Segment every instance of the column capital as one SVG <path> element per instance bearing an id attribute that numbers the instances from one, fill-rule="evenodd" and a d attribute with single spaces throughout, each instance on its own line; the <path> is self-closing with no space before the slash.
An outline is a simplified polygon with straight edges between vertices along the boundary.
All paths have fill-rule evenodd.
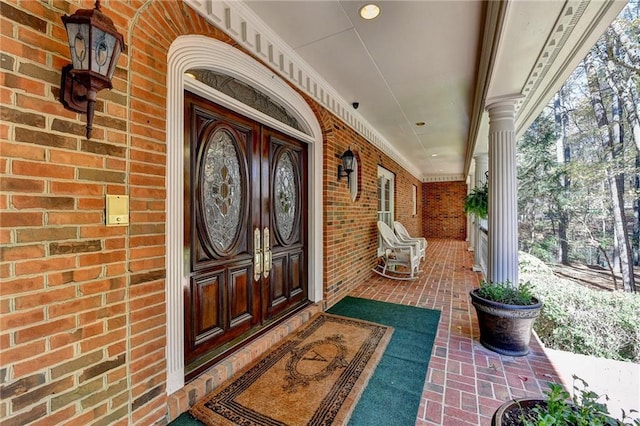
<path id="1" fill-rule="evenodd" d="M 486 99 L 485 104 L 485 110 L 489 111 L 496 108 L 503 107 L 511 105 L 515 108 L 515 104 L 520 100 L 525 98 L 525 96 L 521 94 L 510 94 L 512 95 L 499 96 Z"/>
<path id="2" fill-rule="evenodd" d="M 477 170 L 480 165 L 481 170 L 482 169 L 486 169 L 489 161 L 488 153 L 482 153 L 474 156 L 473 158 L 475 161 Z"/>
<path id="3" fill-rule="evenodd" d="M 491 134 L 504 131 L 515 132 L 515 108 L 517 100 L 521 97 L 518 96 L 511 96 L 507 97 L 490 99 L 491 103 L 487 103 L 487 109 L 489 116 L 489 134 Z M 489 151 L 491 151 L 491 144 L 489 144 Z"/>

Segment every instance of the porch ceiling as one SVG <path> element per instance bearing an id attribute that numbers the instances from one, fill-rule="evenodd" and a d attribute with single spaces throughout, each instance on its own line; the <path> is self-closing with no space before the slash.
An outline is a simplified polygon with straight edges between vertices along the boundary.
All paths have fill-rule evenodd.
<path id="1" fill-rule="evenodd" d="M 522 96 L 517 106 L 516 128 L 519 135 L 523 132 L 627 2 L 536 0 L 498 1 L 375 1 L 381 8 L 381 16 L 368 22 L 359 16 L 359 9 L 366 1 L 235 1 L 185 0 L 195 9 L 223 28 L 230 35 L 280 69 L 285 77 L 309 93 L 389 154 L 417 177 L 425 181 L 464 179 L 472 165 L 472 156 L 487 151 L 488 121 L 484 108 L 489 99 L 517 95 Z M 360 102 L 357 111 L 350 105 Z"/>

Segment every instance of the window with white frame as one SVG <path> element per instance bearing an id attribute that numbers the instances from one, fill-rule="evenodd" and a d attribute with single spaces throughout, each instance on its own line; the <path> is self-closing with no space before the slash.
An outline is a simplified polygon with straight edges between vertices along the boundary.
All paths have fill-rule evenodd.
<path id="1" fill-rule="evenodd" d="M 393 229 L 394 213 L 394 191 L 395 175 L 390 171 L 378 165 L 378 221 L 383 221 Z M 378 250 L 378 256 L 382 255 L 381 243 L 379 239 Z"/>
<path id="2" fill-rule="evenodd" d="M 417 214 L 417 187 L 416 185 L 412 185 L 412 212 L 413 216 L 416 216 Z"/>

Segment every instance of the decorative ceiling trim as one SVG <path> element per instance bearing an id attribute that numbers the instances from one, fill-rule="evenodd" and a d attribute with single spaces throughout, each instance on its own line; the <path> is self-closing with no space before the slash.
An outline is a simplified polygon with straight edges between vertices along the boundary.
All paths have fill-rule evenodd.
<path id="1" fill-rule="evenodd" d="M 537 93 L 542 82 L 549 72 L 551 66 L 557 58 L 560 52 L 564 47 L 569 37 L 582 16 L 589 3 L 588 1 L 578 0 L 566 2 L 562 10 L 558 19 L 551 32 L 527 79 L 525 84 L 521 90 L 524 98 L 516 103 L 516 120 L 518 120 L 520 111 L 532 102 L 532 97 L 528 95 Z"/>
<path id="2" fill-rule="evenodd" d="M 209 22 L 222 30 L 242 46 L 277 72 L 285 79 L 304 92 L 343 121 L 368 141 L 399 164 L 418 179 L 422 174 L 419 169 L 398 152 L 393 145 L 378 132 L 361 116 L 353 111 L 349 102 L 346 101 L 289 46 L 248 7 L 242 1 L 224 0 L 184 0 L 185 3 Z"/>
<path id="3" fill-rule="evenodd" d="M 590 41 L 586 47 L 587 40 L 592 37 L 594 33 L 601 34 L 604 30 L 602 22 L 609 24 L 624 6 L 625 2 L 617 2 L 613 1 L 598 3 L 587 0 L 573 0 L 566 3 L 561 14 L 543 48 L 521 92 L 526 96 L 516 107 L 516 134 L 521 135 L 538 116 L 540 103 L 546 103 L 559 89 L 558 81 L 563 83 L 589 49 L 594 41 Z M 587 29 L 583 31 L 578 41 L 567 48 L 567 41 L 572 34 L 577 25 L 582 20 L 587 7 L 600 3 L 598 12 L 589 17 Z M 549 73 L 554 63 L 565 47 L 569 52 L 560 56 L 562 61 L 549 78 Z M 534 97 L 530 95 L 538 94 Z M 540 89 L 543 84 L 544 88 Z"/>
<path id="4" fill-rule="evenodd" d="M 523 96 L 516 104 L 515 125 L 516 137 L 520 137 L 538 115 L 541 110 L 564 82 L 597 38 L 615 18 L 627 2 L 621 1 L 566 0 L 538 55 L 520 91 Z M 504 22 L 508 19 L 509 7 L 514 0 L 506 0 L 498 2 L 489 2 L 485 16 L 483 41 L 476 85 L 472 118 L 465 159 L 464 172 L 468 173 L 478 140 L 480 127 L 484 121 L 476 122 L 478 107 L 478 99 L 482 100 L 486 93 L 486 89 L 492 80 L 492 66 L 501 48 L 501 39 L 504 35 Z"/>
<path id="5" fill-rule="evenodd" d="M 474 92 L 473 109 L 471 115 L 471 120 L 467 142 L 467 146 L 463 171 L 466 175 L 468 173 L 475 150 L 477 140 L 485 107 L 485 101 L 491 79 L 501 33 L 507 8 L 507 3 L 500 1 L 491 1 L 485 2 L 484 21 L 484 25 L 482 31 L 482 39 L 481 52 L 477 70 L 477 78 Z"/>
<path id="6" fill-rule="evenodd" d="M 466 181 L 466 177 L 462 174 L 457 174 L 453 175 L 445 175 L 425 176 L 422 180 L 423 183 L 446 182 L 461 181 Z"/>

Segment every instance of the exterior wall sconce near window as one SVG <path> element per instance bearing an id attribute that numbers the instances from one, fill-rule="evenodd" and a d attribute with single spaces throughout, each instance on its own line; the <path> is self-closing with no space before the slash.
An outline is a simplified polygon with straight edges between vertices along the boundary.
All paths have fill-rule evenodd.
<path id="1" fill-rule="evenodd" d="M 62 75 L 60 101 L 67 109 L 77 112 L 87 114 L 86 135 L 87 139 L 91 139 L 92 124 L 97 92 L 105 88 L 112 89 L 111 81 L 121 52 L 126 49 L 123 37 L 116 29 L 112 20 L 101 12 L 100 0 L 96 0 L 94 9 L 80 9 L 70 16 L 65 15 L 61 18 L 67 31 L 72 63 L 62 68 Z"/>
<path id="2" fill-rule="evenodd" d="M 353 172 L 354 168 L 355 156 L 353 152 L 349 149 L 341 155 L 342 164 L 338 165 L 338 182 L 343 177 L 349 178 L 350 174 Z"/>

